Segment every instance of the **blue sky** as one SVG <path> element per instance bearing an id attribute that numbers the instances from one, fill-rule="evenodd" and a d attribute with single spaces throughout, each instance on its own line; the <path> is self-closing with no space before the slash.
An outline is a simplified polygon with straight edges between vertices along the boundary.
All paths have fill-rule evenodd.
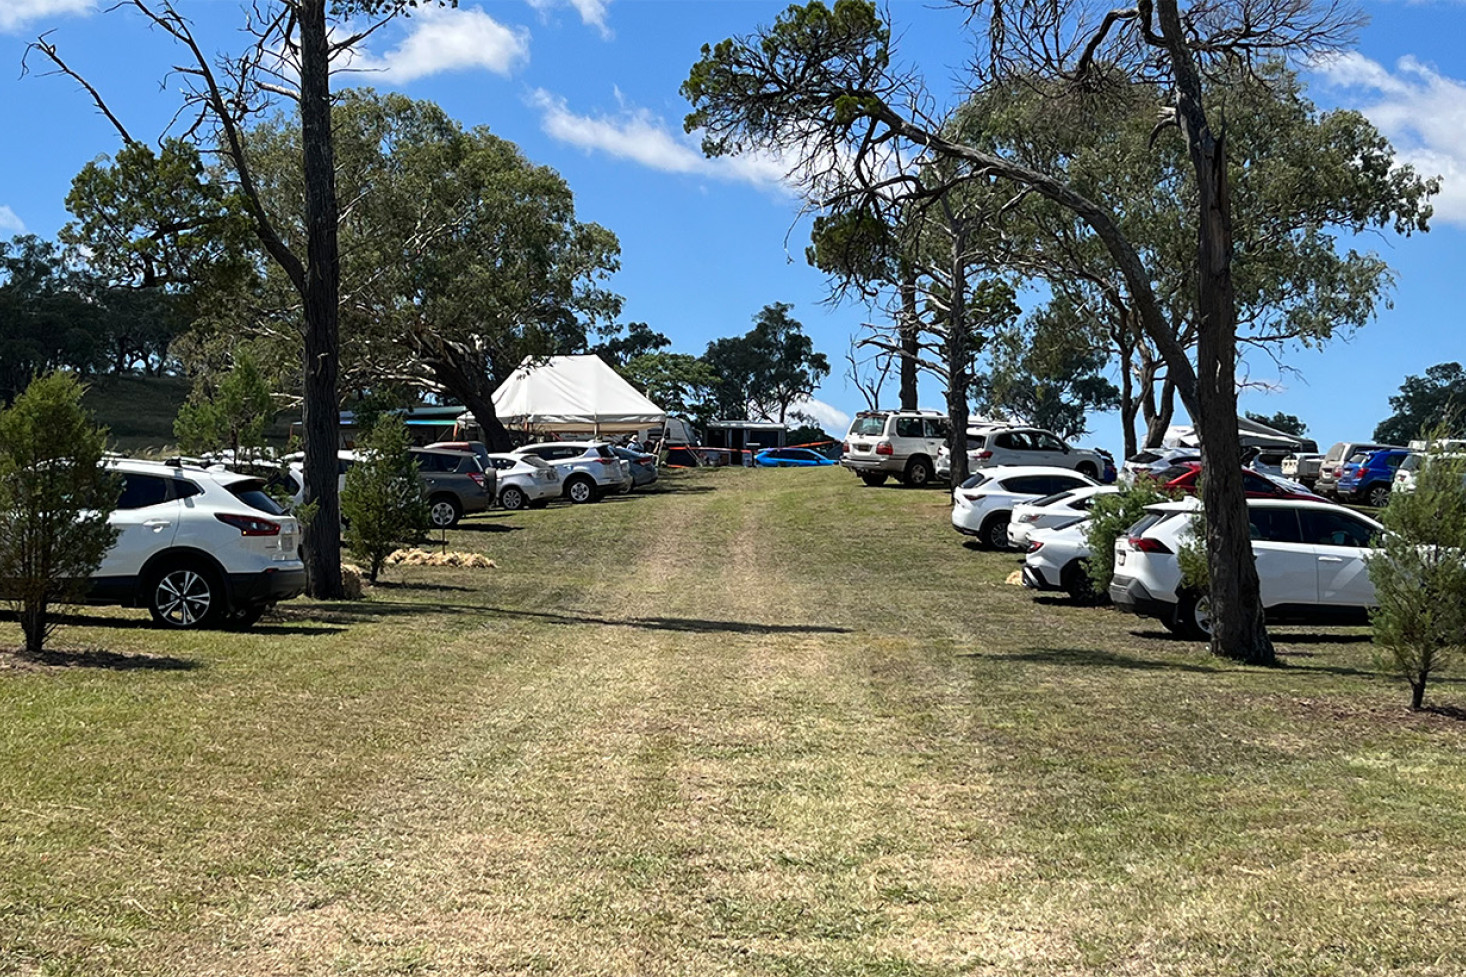
<path id="1" fill-rule="evenodd" d="M 748 330 L 752 316 L 767 302 L 786 301 L 836 367 L 817 396 L 828 427 L 834 431 L 864 400 L 840 375 L 849 337 L 871 313 L 859 306 L 829 307 L 823 278 L 803 261 L 807 229 L 776 165 L 764 160 L 704 160 L 680 125 L 687 108 L 677 91 L 701 46 L 771 21 L 786 4 L 757 0 L 461 0 L 459 10 L 427 11 L 391 25 L 370 40 L 360 73 L 349 80 L 437 101 L 466 125 L 485 125 L 563 175 L 576 194 L 579 215 L 613 229 L 622 244 L 622 266 L 614 285 L 626 299 L 624 321 L 644 320 L 673 339 L 675 349 L 699 354 L 711 339 Z M 1286 356 L 1294 374 L 1256 357 L 1244 370 L 1259 388 L 1243 392 L 1244 409 L 1297 413 L 1321 443 L 1369 436 L 1405 375 L 1442 361 L 1466 359 L 1460 322 L 1466 299 L 1466 66 L 1466 3 L 1365 3 L 1369 20 L 1353 53 L 1308 77 L 1315 102 L 1361 109 L 1421 171 L 1446 178 L 1429 234 L 1409 238 L 1369 237 L 1355 245 L 1380 251 L 1398 275 L 1391 307 L 1349 341 Z M 68 219 L 63 202 L 71 178 L 84 163 L 118 148 L 118 135 L 70 80 L 20 71 L 25 44 L 44 30 L 72 65 L 92 79 L 136 138 L 155 138 L 178 109 L 178 96 L 162 87 L 178 53 L 134 14 L 91 0 L 0 0 L 0 151 L 0 237 L 27 231 L 49 237 Z M 920 66 L 938 94 L 959 74 L 964 55 L 958 14 L 919 0 L 896 0 L 888 5 L 900 37 L 900 60 Z M 179 0 L 210 50 L 227 50 L 240 43 L 238 0 Z M 1085 442 L 1120 448 L 1118 419 L 1096 416 Z M 941 405 L 940 389 L 926 381 L 923 404 Z"/>

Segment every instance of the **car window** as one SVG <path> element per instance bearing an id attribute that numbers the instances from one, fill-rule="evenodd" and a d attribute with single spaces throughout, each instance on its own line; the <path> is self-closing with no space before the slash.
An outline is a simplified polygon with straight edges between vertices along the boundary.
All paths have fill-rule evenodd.
<path id="1" fill-rule="evenodd" d="M 126 510 L 134 510 L 164 503 L 169 500 L 168 481 L 158 476 L 133 473 L 122 473 L 123 489 L 116 508 Z"/>
<path id="2" fill-rule="evenodd" d="M 962 488 L 967 489 L 975 488 L 980 485 L 989 480 L 989 476 L 983 473 L 974 473 L 967 478 L 961 485 Z"/>
<path id="3" fill-rule="evenodd" d="M 919 438 L 923 436 L 922 418 L 906 417 L 897 417 L 895 428 L 896 436 L 900 437 Z"/>
<path id="4" fill-rule="evenodd" d="M 1244 491 L 1249 492 L 1268 494 L 1277 494 L 1278 490 L 1276 485 L 1267 479 L 1253 472 L 1243 471 Z"/>
<path id="5" fill-rule="evenodd" d="M 1077 476 L 1054 475 L 1047 477 L 1050 483 L 1050 492 L 1056 492 L 1068 489 L 1077 489 L 1091 484 L 1088 480 Z"/>
<path id="6" fill-rule="evenodd" d="M 523 463 L 533 468 L 547 469 L 551 467 L 547 462 L 535 455 L 529 455 L 518 459 Z"/>
<path id="7" fill-rule="evenodd" d="M 1148 512 L 1127 529 L 1127 536 L 1138 536 L 1169 517 L 1170 513 L 1158 513 Z"/>
<path id="8" fill-rule="evenodd" d="M 1064 490 L 1033 501 L 1030 504 L 1036 507 L 1042 507 L 1052 505 L 1062 501 L 1068 498 L 1073 494 L 1073 490 Z"/>
<path id="9" fill-rule="evenodd" d="M 249 480 L 232 483 L 226 489 L 238 500 L 249 507 L 268 514 L 277 516 L 285 514 L 285 510 L 265 492 L 265 482 L 258 480 Z"/>
<path id="10" fill-rule="evenodd" d="M 175 498 L 180 500 L 185 499 L 202 494 L 203 490 L 195 483 L 187 480 L 179 479 L 175 479 L 172 483 L 173 490 Z"/>
<path id="11" fill-rule="evenodd" d="M 951 432 L 950 422 L 944 418 L 928 418 L 924 420 L 926 437 L 936 439 L 947 439 Z"/>
<path id="12" fill-rule="evenodd" d="M 1065 448 L 1064 444 L 1052 435 L 1042 432 L 1033 432 L 1031 435 L 1039 450 L 1050 451 L 1063 452 Z"/>
<path id="13" fill-rule="evenodd" d="M 1191 474 L 1196 470 L 1188 466 L 1176 465 L 1167 468 L 1157 474 L 1156 478 L 1164 482 L 1170 482 Z"/>
<path id="14" fill-rule="evenodd" d="M 1405 453 L 1391 453 L 1385 457 L 1385 464 L 1387 468 L 1393 471 L 1399 468 L 1407 456 Z"/>
<path id="15" fill-rule="evenodd" d="M 856 418 L 848 433 L 853 436 L 878 436 L 883 433 L 885 421 L 884 416 L 862 416 Z"/>
<path id="16" fill-rule="evenodd" d="M 609 445 L 602 444 L 594 447 L 594 450 L 601 458 L 614 459 L 615 455 Z"/>
<path id="17" fill-rule="evenodd" d="M 1318 509 L 1304 509 L 1299 514 L 1304 542 L 1322 546 L 1370 547 L 1373 534 L 1372 527 L 1344 511 L 1333 511 Z"/>
<path id="18" fill-rule="evenodd" d="M 1049 476 L 1035 475 L 1033 476 L 1019 476 L 1006 479 L 1002 482 L 1002 487 L 1006 490 L 1015 494 L 1019 494 L 1041 496 L 1051 494 L 1053 490 L 1053 481 Z"/>
<path id="19" fill-rule="evenodd" d="M 476 456 L 469 454 L 464 454 L 453 471 L 458 474 L 465 474 L 482 472 L 483 470 Z"/>
<path id="20" fill-rule="evenodd" d="M 1251 539 L 1260 541 L 1296 543 L 1302 543 L 1302 538 L 1297 511 L 1291 508 L 1249 507 L 1248 512 Z"/>

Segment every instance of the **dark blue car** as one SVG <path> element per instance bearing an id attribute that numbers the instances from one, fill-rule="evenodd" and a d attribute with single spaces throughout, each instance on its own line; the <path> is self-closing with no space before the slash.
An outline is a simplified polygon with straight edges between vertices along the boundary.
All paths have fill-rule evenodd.
<path id="1" fill-rule="evenodd" d="M 1382 507 L 1388 503 L 1395 472 L 1410 452 L 1399 449 L 1384 449 L 1366 453 L 1356 454 L 1346 461 L 1337 480 L 1336 493 L 1340 499 L 1349 499 L 1375 507 Z"/>
<path id="2" fill-rule="evenodd" d="M 810 467 L 835 465 L 837 462 L 810 449 L 802 448 L 771 448 L 759 452 L 754 456 L 755 465 L 763 467 Z"/>

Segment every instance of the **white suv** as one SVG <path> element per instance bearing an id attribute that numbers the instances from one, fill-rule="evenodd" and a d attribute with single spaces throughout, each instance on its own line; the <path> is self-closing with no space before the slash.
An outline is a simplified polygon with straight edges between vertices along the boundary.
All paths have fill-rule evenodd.
<path id="1" fill-rule="evenodd" d="M 634 484 L 629 463 L 618 458 L 607 442 L 545 442 L 523 446 L 514 450 L 511 454 L 535 456 L 557 468 L 560 473 L 563 496 L 574 503 L 596 502 L 603 494 L 629 492 Z"/>
<path id="2" fill-rule="evenodd" d="M 868 485 L 877 486 L 894 476 L 907 486 L 920 487 L 930 482 L 936 473 L 936 457 L 948 440 L 951 425 L 946 415 L 931 411 L 869 411 L 856 414 L 843 444 L 840 464 L 855 473 Z"/>
<path id="3" fill-rule="evenodd" d="M 1008 528 L 1014 505 L 1072 490 L 1098 486 L 1092 479 L 1073 471 L 1053 467 L 1013 466 L 987 469 L 976 472 L 953 491 L 952 525 L 958 532 L 975 537 L 980 547 L 1005 550 L 1009 545 Z"/>
<path id="4" fill-rule="evenodd" d="M 1096 451 L 1072 447 L 1050 432 L 1033 427 L 1005 424 L 971 426 L 967 432 L 969 467 L 973 470 L 1001 466 L 1045 466 L 1071 469 L 1097 481 L 1105 475 L 1108 459 Z M 944 449 L 940 454 L 937 465 L 938 475 L 950 471 L 950 452 Z"/>
<path id="5" fill-rule="evenodd" d="M 274 603 L 298 596 L 305 589 L 305 569 L 299 555 L 299 524 L 264 493 L 264 480 L 229 471 L 129 459 L 107 459 L 104 466 L 119 476 L 124 488 L 109 522 L 120 534 L 93 576 L 87 602 L 148 608 L 157 624 L 172 629 L 251 626 Z"/>
<path id="6" fill-rule="evenodd" d="M 1363 623 L 1377 602 L 1367 565 L 1373 540 L 1384 530 L 1378 522 L 1344 507 L 1325 502 L 1275 499 L 1248 499 L 1253 552 L 1268 620 L 1306 621 L 1324 623 Z M 1186 637 L 1202 640 L 1210 635 L 1209 602 L 1204 594 L 1184 588 L 1177 555 L 1180 548 L 1194 538 L 1193 515 L 1201 510 L 1198 499 L 1190 498 L 1148 507 L 1145 516 L 1115 542 L 1115 569 L 1109 596 L 1119 609 L 1159 619 L 1167 628 Z"/>

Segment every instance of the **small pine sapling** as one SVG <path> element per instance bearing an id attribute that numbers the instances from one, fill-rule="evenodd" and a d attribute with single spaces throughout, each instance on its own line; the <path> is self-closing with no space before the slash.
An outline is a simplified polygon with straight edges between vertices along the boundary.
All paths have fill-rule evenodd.
<path id="1" fill-rule="evenodd" d="M 388 555 L 401 546 L 415 544 L 423 539 L 429 524 L 429 512 L 418 470 L 409 451 L 410 443 L 406 426 L 398 415 L 383 415 L 357 445 L 358 459 L 348 471 L 341 497 L 342 512 L 345 523 L 344 539 L 349 549 L 366 563 L 368 579 L 375 583 Z"/>

